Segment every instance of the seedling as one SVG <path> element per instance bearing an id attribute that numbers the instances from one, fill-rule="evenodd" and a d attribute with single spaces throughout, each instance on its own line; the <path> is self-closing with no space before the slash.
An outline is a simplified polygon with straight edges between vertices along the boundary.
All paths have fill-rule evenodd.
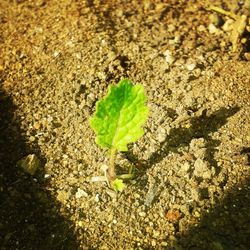
<path id="1" fill-rule="evenodd" d="M 145 122 L 148 116 L 149 110 L 145 104 L 146 98 L 143 86 L 140 84 L 133 85 L 131 81 L 127 79 L 123 79 L 115 86 L 109 86 L 107 95 L 101 100 L 96 103 L 96 111 L 89 121 L 91 127 L 96 134 L 96 143 L 101 147 L 109 150 L 109 163 L 105 172 L 108 182 L 116 191 L 120 191 L 124 188 L 123 179 L 128 179 L 133 177 L 132 173 L 119 176 L 116 175 L 115 164 L 116 156 L 118 152 L 128 151 L 127 144 L 137 141 L 144 133 L 142 126 Z"/>

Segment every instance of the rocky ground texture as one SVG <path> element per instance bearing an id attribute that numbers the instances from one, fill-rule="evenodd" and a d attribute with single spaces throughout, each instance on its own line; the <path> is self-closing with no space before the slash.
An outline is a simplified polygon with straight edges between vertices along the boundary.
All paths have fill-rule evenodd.
<path id="1" fill-rule="evenodd" d="M 32 1 L 18 0 L 14 1 L 2 0 L 0 4 L 0 214 L 0 249 L 176 249 L 250 249 L 250 66 L 249 19 L 245 20 L 244 32 L 234 33 L 236 20 L 208 9 L 212 4 L 237 15 L 249 17 L 250 1 L 176 1 L 82 1 L 44 0 Z M 101 175 L 100 165 L 107 162 L 107 153 L 95 144 L 95 136 L 89 125 L 88 120 L 95 110 L 95 103 L 106 94 L 109 85 L 118 83 L 121 78 L 128 78 L 134 82 L 143 84 L 148 97 L 147 105 L 150 109 L 150 116 L 145 126 L 145 134 L 139 141 L 131 145 L 128 152 L 119 154 L 116 166 L 118 173 L 126 173 L 131 165 L 135 166 L 136 178 L 128 183 L 123 193 L 116 193 L 103 182 L 89 183 L 89 177 Z"/>

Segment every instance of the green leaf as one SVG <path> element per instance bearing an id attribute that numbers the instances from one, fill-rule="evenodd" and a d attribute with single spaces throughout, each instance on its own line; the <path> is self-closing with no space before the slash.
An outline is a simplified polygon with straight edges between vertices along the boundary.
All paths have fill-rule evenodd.
<path id="1" fill-rule="evenodd" d="M 145 133 L 141 127 L 145 122 L 148 116 L 149 110 L 145 104 L 146 98 L 143 86 L 139 84 L 133 86 L 131 81 L 127 79 L 123 79 L 115 86 L 109 86 L 107 97 L 106 95 L 103 100 L 98 101 L 96 105 L 96 110 L 92 118 L 90 118 L 90 125 L 96 134 L 96 143 L 104 148 L 114 149 L 120 151 L 127 151 L 127 144 L 137 140 Z"/>
<path id="2" fill-rule="evenodd" d="M 112 187 L 113 187 L 115 191 L 122 192 L 125 187 L 125 183 L 124 185 L 123 180 L 119 179 L 115 179 L 112 183 Z"/>

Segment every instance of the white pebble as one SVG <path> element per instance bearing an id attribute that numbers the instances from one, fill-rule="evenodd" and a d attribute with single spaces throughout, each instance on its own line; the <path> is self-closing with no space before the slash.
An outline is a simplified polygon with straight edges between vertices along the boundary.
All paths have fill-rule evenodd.
<path id="1" fill-rule="evenodd" d="M 50 175 L 49 174 L 45 174 L 44 177 L 46 179 L 50 177 Z"/>
<path id="2" fill-rule="evenodd" d="M 144 217 L 146 216 L 146 213 L 144 212 L 139 212 L 139 216 Z"/>
<path id="3" fill-rule="evenodd" d="M 76 199 L 78 199 L 82 197 L 87 197 L 88 195 L 85 191 L 79 188 L 78 187 L 76 194 L 75 195 Z"/>
<path id="4" fill-rule="evenodd" d="M 98 197 L 101 195 L 97 194 L 95 196 L 95 201 L 98 202 L 99 202 L 100 198 Z"/>
<path id="5" fill-rule="evenodd" d="M 209 33 L 212 34 L 218 33 L 218 30 L 214 24 L 210 23 L 208 27 Z"/>
<path id="6" fill-rule="evenodd" d="M 173 56 L 171 51 L 170 50 L 166 50 L 164 53 L 165 59 L 167 63 L 171 65 L 175 60 L 175 58 Z"/>
<path id="7" fill-rule="evenodd" d="M 191 64 L 186 64 L 186 68 L 190 71 L 194 70 L 196 66 L 196 64 L 194 63 L 189 63 Z"/>

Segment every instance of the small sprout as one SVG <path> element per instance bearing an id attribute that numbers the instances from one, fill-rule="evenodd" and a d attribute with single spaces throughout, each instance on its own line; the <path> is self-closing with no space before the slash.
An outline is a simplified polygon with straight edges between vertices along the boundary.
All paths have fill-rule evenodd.
<path id="1" fill-rule="evenodd" d="M 112 186 L 114 190 L 118 192 L 122 192 L 123 188 L 124 190 L 125 184 L 123 182 L 123 180 L 121 179 L 116 178 L 112 183 Z"/>
<path id="2" fill-rule="evenodd" d="M 149 110 L 147 106 L 145 105 L 146 99 L 143 86 L 140 84 L 133 85 L 131 81 L 127 79 L 123 79 L 115 86 L 110 86 L 108 90 L 108 94 L 101 100 L 96 103 L 96 111 L 89 121 L 91 127 L 96 134 L 96 143 L 101 147 L 109 150 L 109 162 L 106 174 L 108 181 L 111 186 L 116 180 L 115 161 L 117 152 L 123 152 L 128 150 L 127 144 L 137 141 L 144 133 L 142 126 L 145 122 L 148 116 Z"/>

